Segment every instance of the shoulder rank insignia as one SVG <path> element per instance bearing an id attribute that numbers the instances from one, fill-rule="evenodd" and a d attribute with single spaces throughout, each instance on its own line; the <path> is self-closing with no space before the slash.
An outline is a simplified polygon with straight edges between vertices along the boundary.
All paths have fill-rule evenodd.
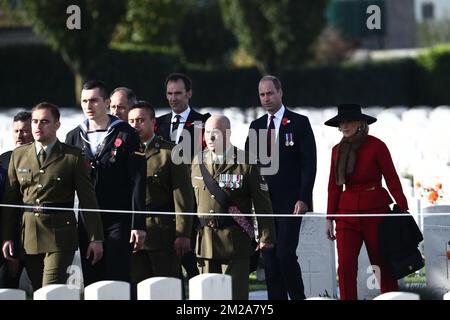
<path id="1" fill-rule="evenodd" d="M 141 156 L 145 156 L 145 145 L 143 143 L 139 143 L 139 145 L 137 149 L 134 153 L 136 155 Z"/>

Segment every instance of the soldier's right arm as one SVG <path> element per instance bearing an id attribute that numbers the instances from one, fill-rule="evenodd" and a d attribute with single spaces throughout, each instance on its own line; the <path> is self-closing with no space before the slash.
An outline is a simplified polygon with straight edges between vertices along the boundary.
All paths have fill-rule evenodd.
<path id="1" fill-rule="evenodd" d="M 17 205 L 22 204 L 22 196 L 20 188 L 20 184 L 16 174 L 15 165 L 15 154 L 13 151 L 9 165 L 7 178 L 5 182 L 5 191 L 3 199 L 5 204 L 13 205 Z M 19 222 L 19 214 L 20 212 L 18 208 L 4 207 L 3 206 L 1 214 L 1 223 L 0 223 L 2 230 L 1 234 L 2 234 L 3 241 L 15 239 L 19 238 L 14 233 L 21 229 L 16 227 Z"/>
<path id="2" fill-rule="evenodd" d="M 194 204 L 194 195 L 192 187 L 190 173 L 188 165 L 184 164 L 175 164 L 171 161 L 171 169 L 173 193 L 173 196 L 175 208 L 175 212 L 189 212 L 191 213 L 195 211 Z M 193 223 L 193 217 L 189 215 L 176 215 L 176 237 L 190 237 Z"/>
<path id="3" fill-rule="evenodd" d="M 80 208 L 85 209 L 98 209 L 98 203 L 97 203 L 95 191 L 88 173 L 88 168 L 89 164 L 80 153 L 77 159 L 75 173 L 75 187 L 79 200 Z M 88 241 L 100 241 L 104 240 L 103 231 L 103 227 L 100 213 L 91 211 L 87 212 L 82 211 L 81 214 L 84 222 L 88 237 Z"/>
<path id="4" fill-rule="evenodd" d="M 250 164 L 249 176 L 250 190 L 252 200 L 256 214 L 272 214 L 273 212 L 267 183 L 261 175 L 258 165 L 254 164 Z M 269 243 L 274 244 L 276 239 L 275 234 L 275 229 L 274 218 L 271 216 L 267 217 L 257 217 L 259 233 L 260 237 L 260 242 Z"/>

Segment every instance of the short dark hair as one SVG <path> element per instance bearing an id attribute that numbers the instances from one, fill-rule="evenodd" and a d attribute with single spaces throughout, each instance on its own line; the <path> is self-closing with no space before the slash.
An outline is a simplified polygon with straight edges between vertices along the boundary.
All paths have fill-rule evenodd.
<path id="1" fill-rule="evenodd" d="M 35 110 L 40 110 L 44 109 L 49 110 L 55 120 L 58 121 L 60 120 L 60 115 L 59 108 L 54 104 L 47 102 L 42 102 L 33 107 L 32 112 L 37 111 Z"/>
<path id="2" fill-rule="evenodd" d="M 31 116 L 32 116 L 31 112 L 27 111 L 20 111 L 15 116 L 14 115 L 13 122 L 19 122 L 17 121 L 25 122 L 31 120 Z"/>
<path id="3" fill-rule="evenodd" d="M 134 109 L 142 109 L 146 110 L 149 114 L 151 119 L 154 119 L 155 117 L 155 111 L 152 105 L 148 101 L 140 100 L 130 108 L 130 111 Z"/>
<path id="4" fill-rule="evenodd" d="M 113 94 L 119 91 L 123 91 L 126 95 L 128 100 L 128 104 L 131 106 L 137 103 L 137 99 L 136 95 L 132 89 L 125 87 L 118 87 L 111 92 L 109 97 L 111 98 Z"/>
<path id="5" fill-rule="evenodd" d="M 98 88 L 99 90 L 100 96 L 105 100 L 109 98 L 108 91 L 105 83 L 99 80 L 90 80 L 86 82 L 83 85 L 82 89 L 85 90 L 92 90 Z"/>
<path id="6" fill-rule="evenodd" d="M 272 81 L 273 84 L 277 91 L 280 91 L 278 90 L 282 89 L 281 81 L 276 77 L 272 75 L 267 75 L 263 77 L 262 77 L 260 81 L 260 83 L 264 81 Z"/>
<path id="7" fill-rule="evenodd" d="M 165 86 L 167 89 L 167 85 L 169 81 L 175 81 L 182 80 L 184 83 L 186 91 L 188 91 L 192 90 L 192 82 L 190 78 L 184 74 L 180 73 L 172 73 L 166 78 L 165 82 Z"/>

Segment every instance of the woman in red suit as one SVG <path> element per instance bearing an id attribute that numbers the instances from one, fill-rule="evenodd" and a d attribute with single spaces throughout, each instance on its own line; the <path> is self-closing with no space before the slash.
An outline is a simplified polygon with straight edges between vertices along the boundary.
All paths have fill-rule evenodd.
<path id="1" fill-rule="evenodd" d="M 338 115 L 324 123 L 329 126 L 338 127 L 343 135 L 341 142 L 333 147 L 328 188 L 328 214 L 364 214 L 387 213 L 391 211 L 389 205 L 393 202 L 387 190 L 381 186 L 383 176 L 391 194 L 402 210 L 408 210 L 407 201 L 403 193 L 399 178 L 394 167 L 390 153 L 384 142 L 377 138 L 368 134 L 369 129 L 368 125 L 374 123 L 377 119 L 362 113 L 360 104 L 344 104 L 338 106 Z M 378 280 L 382 293 L 398 290 L 397 282 L 390 273 L 386 263 L 380 253 L 378 238 L 378 226 L 383 217 L 341 217 L 336 218 L 331 217 L 327 218 L 327 235 L 330 240 L 337 240 L 338 260 L 338 269 L 340 296 L 342 300 L 357 299 L 357 283 L 358 257 L 363 241 L 366 246 L 371 264 L 379 268 L 382 278 Z M 334 231 L 334 220 L 336 224 L 336 235 Z"/>

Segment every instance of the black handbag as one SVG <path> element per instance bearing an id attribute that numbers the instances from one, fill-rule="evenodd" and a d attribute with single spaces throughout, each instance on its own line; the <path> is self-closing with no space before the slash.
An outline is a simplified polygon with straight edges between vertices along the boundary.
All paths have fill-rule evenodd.
<path id="1" fill-rule="evenodd" d="M 379 236 L 379 244 L 381 253 L 388 263 L 391 273 L 396 280 L 400 279 L 420 269 L 424 266 L 423 258 L 418 248 L 419 243 L 423 240 L 423 236 L 414 219 L 408 212 L 404 212 L 395 204 L 391 213 L 405 213 L 401 216 L 385 216 L 379 226 L 378 234 Z"/>
<path id="2" fill-rule="evenodd" d="M 423 268 L 424 264 L 422 256 L 419 250 L 417 248 L 409 252 L 405 252 L 405 254 L 394 257 L 389 260 L 389 264 L 391 272 L 394 278 L 398 280 L 410 274 Z"/>

